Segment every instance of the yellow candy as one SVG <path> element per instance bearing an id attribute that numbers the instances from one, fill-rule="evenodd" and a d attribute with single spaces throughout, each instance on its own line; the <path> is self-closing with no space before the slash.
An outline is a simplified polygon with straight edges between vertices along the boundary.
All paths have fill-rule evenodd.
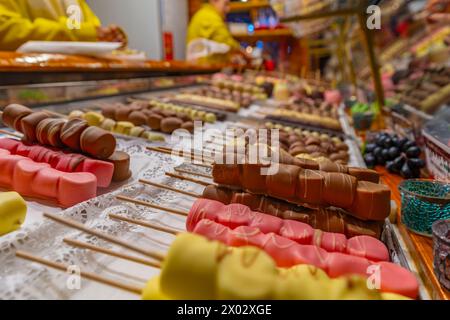
<path id="1" fill-rule="evenodd" d="M 99 126 L 104 120 L 105 119 L 103 115 L 97 112 L 96 112 L 91 111 L 84 114 L 84 118 L 88 123 L 91 126 Z"/>
<path id="2" fill-rule="evenodd" d="M 108 118 L 104 120 L 100 125 L 101 128 L 107 131 L 113 131 L 116 125 L 116 121 Z"/>
<path id="3" fill-rule="evenodd" d="M 114 130 L 115 133 L 126 135 L 129 135 L 131 130 L 134 126 L 134 124 L 130 122 L 124 121 L 121 121 L 117 122 L 115 127 Z"/>
<path id="4" fill-rule="evenodd" d="M 169 300 L 169 298 L 162 293 L 160 289 L 160 278 L 161 277 L 157 276 L 149 280 L 146 285 L 142 292 L 142 297 L 141 295 L 142 300 Z"/>
<path id="5" fill-rule="evenodd" d="M 330 295 L 330 299 L 335 300 L 381 300 L 381 293 L 377 290 L 367 288 L 367 280 L 360 276 L 350 276 L 348 277 L 342 277 L 331 280 L 329 295 Z"/>
<path id="6" fill-rule="evenodd" d="M 26 217 L 27 207 L 26 203 L 22 197 L 16 192 L 5 192 L 0 194 L 0 236 L 11 232 L 16 230 L 20 228 Z"/>
<path id="7" fill-rule="evenodd" d="M 275 284 L 274 293 L 274 299 L 291 300 L 312 300 L 325 299 L 328 297 L 328 293 L 330 282 L 329 278 L 325 272 L 313 266 L 304 265 L 301 265 L 286 269 L 279 268 L 279 276 Z"/>
<path id="8" fill-rule="evenodd" d="M 217 299 L 224 299 L 266 300 L 272 298 L 273 288 L 277 278 L 277 271 L 275 263 L 271 257 L 263 251 L 255 247 L 242 247 L 240 248 L 234 248 L 232 254 L 226 255 L 219 265 L 217 276 Z"/>
<path id="9" fill-rule="evenodd" d="M 160 281 L 161 289 L 162 293 L 173 299 L 201 299 L 214 299 L 216 296 L 216 279 L 219 262 L 223 256 L 227 254 L 228 248 L 224 245 L 216 241 L 212 242 L 200 236 L 189 233 L 185 233 L 178 236 L 171 246 L 163 264 Z"/>
<path id="10" fill-rule="evenodd" d="M 75 110 L 71 112 L 68 117 L 70 118 L 68 119 L 83 119 L 84 117 L 84 112 L 83 112 L 79 110 Z"/>

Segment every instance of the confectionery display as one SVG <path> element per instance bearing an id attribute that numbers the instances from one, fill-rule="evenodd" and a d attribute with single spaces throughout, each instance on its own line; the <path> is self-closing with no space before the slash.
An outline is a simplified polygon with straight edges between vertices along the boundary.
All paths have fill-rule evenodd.
<path id="1" fill-rule="evenodd" d="M 0 39 L 0 155 L 0 300 L 102 300 L 258 300 L 247 305 L 272 307 L 266 300 L 450 300 L 449 282 L 450 232 L 450 26 L 450 6 L 438 1 L 376 1 L 374 8 L 363 1 L 238 0 L 228 1 L 187 0 L 174 11 L 170 2 L 153 11 L 145 1 L 138 7 L 117 1 L 108 6 L 79 0 L 84 27 L 53 34 L 40 28 L 48 23 L 65 21 L 70 1 L 46 1 L 45 7 L 28 0 L 27 8 L 0 5 L 0 28 L 7 36 Z M 136 10 L 148 13 L 148 22 L 139 25 L 129 19 L 140 16 Z M 177 315 L 203 317 L 197 311 L 187 312 L 188 301 Z M 113 24 L 117 12 L 122 12 L 120 25 Z M 383 19 L 370 13 L 379 6 Z M 382 315 L 391 315 L 384 305 L 379 308 Z M 322 313 L 320 301 L 312 316 Z M 270 315 L 278 314 L 275 301 Z M 346 314 L 355 314 L 353 303 Z"/>

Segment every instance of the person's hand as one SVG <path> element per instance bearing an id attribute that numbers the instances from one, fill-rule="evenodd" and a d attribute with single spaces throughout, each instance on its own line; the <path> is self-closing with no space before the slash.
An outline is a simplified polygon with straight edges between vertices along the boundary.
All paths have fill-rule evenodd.
<path id="1" fill-rule="evenodd" d="M 118 42 L 122 43 L 124 48 L 128 43 L 128 41 L 126 33 L 119 27 L 115 25 L 109 25 L 111 26 L 97 28 L 97 37 L 99 41 L 112 42 Z"/>

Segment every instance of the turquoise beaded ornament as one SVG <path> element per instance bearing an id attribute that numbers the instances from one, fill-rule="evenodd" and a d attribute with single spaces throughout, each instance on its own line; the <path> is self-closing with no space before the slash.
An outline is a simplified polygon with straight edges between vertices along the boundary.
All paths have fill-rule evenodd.
<path id="1" fill-rule="evenodd" d="M 432 235 L 432 224 L 436 221 L 450 219 L 450 184 L 444 182 L 429 180 L 414 179 L 403 181 L 399 186 L 402 202 L 402 221 L 408 229 L 419 234 L 430 236 Z"/>

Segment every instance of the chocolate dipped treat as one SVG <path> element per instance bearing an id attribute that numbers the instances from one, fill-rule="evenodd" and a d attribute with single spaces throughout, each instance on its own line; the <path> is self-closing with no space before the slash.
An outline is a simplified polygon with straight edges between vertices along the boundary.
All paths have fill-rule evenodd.
<path id="1" fill-rule="evenodd" d="M 116 140 L 112 134 L 102 129 L 95 127 L 90 127 L 84 130 L 80 138 L 80 146 L 82 151 L 97 158 L 102 159 L 106 159 L 111 156 L 114 152 L 116 147 Z"/>
<path id="2" fill-rule="evenodd" d="M 126 180 L 130 178 L 132 174 L 132 173 L 130 169 L 130 157 L 127 153 L 120 151 L 116 151 L 106 160 L 114 165 L 114 171 L 112 180 L 116 182 L 121 182 Z"/>

